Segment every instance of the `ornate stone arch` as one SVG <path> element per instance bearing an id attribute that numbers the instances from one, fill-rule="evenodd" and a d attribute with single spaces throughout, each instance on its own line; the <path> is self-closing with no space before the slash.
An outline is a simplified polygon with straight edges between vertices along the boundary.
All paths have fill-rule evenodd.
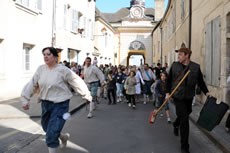
<path id="1" fill-rule="evenodd" d="M 129 48 L 129 50 L 145 50 L 145 47 L 143 43 L 139 41 L 135 40 L 136 41 L 131 42 Z"/>
<path id="2" fill-rule="evenodd" d="M 146 55 L 145 51 L 145 47 L 143 43 L 139 41 L 136 40 L 130 43 L 129 50 L 127 58 L 127 65 L 129 65 L 129 58 L 133 55 L 139 55 L 143 56 L 144 61 L 143 62 L 145 61 L 145 53 Z"/>

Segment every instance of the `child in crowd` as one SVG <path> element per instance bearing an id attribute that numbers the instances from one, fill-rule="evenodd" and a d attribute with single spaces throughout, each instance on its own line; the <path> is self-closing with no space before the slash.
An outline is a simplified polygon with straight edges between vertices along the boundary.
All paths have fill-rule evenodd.
<path id="1" fill-rule="evenodd" d="M 155 89 L 156 99 L 157 99 L 156 102 L 156 108 L 159 108 L 163 103 L 165 99 L 166 95 L 166 86 L 167 72 L 164 72 L 160 73 L 160 81 L 159 79 L 156 83 Z M 171 121 L 169 111 L 169 106 L 168 102 L 165 106 L 166 114 L 167 118 L 167 122 L 170 123 L 171 123 Z M 163 114 L 160 115 L 163 116 Z"/>
<path id="2" fill-rule="evenodd" d="M 116 69 L 118 70 L 117 74 L 116 75 L 116 90 L 117 100 L 118 104 L 120 102 L 122 102 L 123 90 L 123 83 L 125 78 L 121 68 Z"/>
<path id="3" fill-rule="evenodd" d="M 136 91 L 135 86 L 136 84 L 135 71 L 131 70 L 129 75 L 125 82 L 124 87 L 126 91 L 126 93 L 128 96 L 128 106 L 131 107 L 131 105 L 134 110 L 136 106 L 135 105 L 135 97 Z"/>
<path id="4" fill-rule="evenodd" d="M 109 101 L 108 104 L 116 104 L 116 80 L 115 75 L 114 75 L 112 70 L 111 69 L 108 73 L 107 82 L 107 96 Z M 112 102 L 111 98 L 111 94 L 112 94 L 113 102 Z"/>

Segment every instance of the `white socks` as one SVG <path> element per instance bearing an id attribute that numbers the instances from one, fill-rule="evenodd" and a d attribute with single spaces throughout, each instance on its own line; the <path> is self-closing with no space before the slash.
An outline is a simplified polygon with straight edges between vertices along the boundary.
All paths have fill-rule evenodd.
<path id="1" fill-rule="evenodd" d="M 57 153 L 57 148 L 52 148 L 48 147 L 48 149 L 49 153 Z"/>

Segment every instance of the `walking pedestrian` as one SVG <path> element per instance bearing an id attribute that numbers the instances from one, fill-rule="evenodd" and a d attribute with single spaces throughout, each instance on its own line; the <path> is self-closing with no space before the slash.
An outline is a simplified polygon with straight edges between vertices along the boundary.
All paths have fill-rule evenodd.
<path id="1" fill-rule="evenodd" d="M 135 84 L 136 94 L 136 101 L 139 101 L 141 99 L 142 89 L 141 91 L 141 86 L 145 84 L 140 71 L 140 68 L 138 68 L 135 66 L 134 65 L 134 70 L 136 74 L 135 76 L 136 80 L 136 86 Z"/>
<path id="2" fill-rule="evenodd" d="M 84 75 L 84 80 L 88 87 L 90 91 L 92 97 L 92 101 L 90 103 L 90 108 L 89 113 L 87 117 L 89 118 L 93 117 L 92 111 L 94 110 L 95 104 L 97 100 L 97 97 L 98 89 L 100 85 L 103 86 L 104 84 L 104 75 L 101 70 L 97 67 L 91 64 L 91 59 L 90 57 L 86 57 L 85 62 L 83 73 Z"/>
<path id="3" fill-rule="evenodd" d="M 124 89 L 123 84 L 125 77 L 124 79 L 124 75 L 122 71 L 121 67 L 118 67 L 117 72 L 115 78 L 116 76 L 116 90 L 117 100 L 118 104 L 120 102 L 122 102 L 123 92 L 123 87 Z"/>
<path id="4" fill-rule="evenodd" d="M 108 74 L 107 81 L 107 96 L 109 101 L 108 104 L 116 104 L 116 78 L 113 72 L 113 70 L 110 70 Z M 112 94 L 113 101 L 112 102 L 111 95 Z"/>
<path id="5" fill-rule="evenodd" d="M 49 153 L 56 153 L 59 145 L 59 137 L 61 140 L 63 148 L 66 146 L 68 138 L 69 138 L 69 134 L 65 134 L 61 133 L 65 123 L 65 120 L 68 116 L 69 103 L 70 99 L 73 95 L 69 87 L 70 87 L 76 92 L 83 96 L 84 100 L 85 99 L 91 102 L 92 98 L 88 89 L 84 81 L 75 73 L 67 67 L 57 63 L 58 53 L 56 49 L 52 47 L 47 47 L 42 50 L 43 57 L 44 55 L 44 60 L 45 64 L 39 66 L 32 78 L 25 86 L 22 91 L 21 96 L 22 106 L 24 110 L 29 110 L 30 100 L 34 92 L 34 89 L 38 89 L 38 96 L 40 100 L 42 112 L 41 117 L 41 124 L 43 129 L 46 133 L 46 144 L 48 147 Z"/>
<path id="6" fill-rule="evenodd" d="M 198 86 L 206 96 L 210 95 L 207 87 L 203 79 L 203 75 L 200 69 L 200 65 L 190 60 L 190 55 L 191 57 L 192 52 L 190 49 L 186 48 L 179 48 L 181 49 L 175 51 L 178 53 L 178 62 L 174 62 L 171 66 L 167 83 L 167 91 L 169 92 L 173 90 L 176 86 L 180 80 L 189 69 L 191 71 L 190 72 L 188 76 L 178 90 L 174 93 L 173 98 L 174 104 L 175 102 L 176 112 L 177 117 L 173 125 L 174 129 L 174 133 L 177 137 L 179 133 L 180 130 L 181 148 L 182 153 L 189 153 L 189 115 L 192 111 L 192 101 L 195 94 L 195 88 L 197 84 Z M 168 92 L 165 97 L 168 98 L 169 94 Z"/>
<path id="7" fill-rule="evenodd" d="M 134 110 L 136 108 L 135 97 L 136 92 L 135 90 L 136 80 L 135 75 L 135 71 L 131 70 L 129 75 L 125 82 L 124 87 L 126 91 L 126 93 L 128 96 L 128 106 L 131 107 L 131 105 Z"/>
<path id="8" fill-rule="evenodd" d="M 156 100 L 157 98 L 156 103 L 156 108 L 159 108 L 163 103 L 165 99 L 166 93 L 166 86 L 167 76 L 168 76 L 167 72 L 163 72 L 161 73 L 160 74 L 160 80 L 157 80 L 155 88 Z M 164 107 L 166 112 L 167 120 L 168 123 L 171 123 L 171 121 L 169 109 L 169 104 L 167 103 Z M 163 116 L 163 113 L 159 114 L 162 116 Z"/>
<path id="9" fill-rule="evenodd" d="M 144 104 L 145 104 L 150 101 L 149 99 L 152 94 L 151 90 L 151 86 L 155 81 L 156 77 L 152 70 L 150 69 L 148 64 L 144 64 L 143 68 L 142 66 L 141 69 L 141 74 L 144 81 L 143 89 L 144 99 Z"/>

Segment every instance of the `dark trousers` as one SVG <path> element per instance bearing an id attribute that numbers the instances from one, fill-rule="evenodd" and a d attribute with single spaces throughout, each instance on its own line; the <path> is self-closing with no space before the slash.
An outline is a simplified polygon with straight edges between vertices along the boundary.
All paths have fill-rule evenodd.
<path id="1" fill-rule="evenodd" d="M 46 143 L 48 147 L 55 148 L 59 146 L 59 136 L 64 126 L 65 122 L 65 121 L 63 118 L 63 114 L 68 112 L 69 108 L 69 103 L 70 99 L 66 100 L 66 101 L 58 103 L 54 103 L 50 101 L 46 100 L 42 100 L 41 105 L 42 110 L 41 119 L 41 124 L 43 129 L 46 133 Z"/>
<path id="2" fill-rule="evenodd" d="M 189 119 L 189 115 L 192 111 L 192 99 L 185 99 L 181 100 L 177 99 L 174 99 L 174 101 L 176 109 L 176 113 L 177 117 L 173 125 L 176 127 L 179 127 L 180 131 L 181 144 L 181 148 L 185 149 L 189 149 Z"/>
<path id="3" fill-rule="evenodd" d="M 230 114 L 229 114 L 226 121 L 225 126 L 228 128 L 230 128 Z"/>
<path id="4" fill-rule="evenodd" d="M 132 103 L 130 104 L 135 105 L 135 95 L 128 95 L 128 103 Z"/>
<path id="5" fill-rule="evenodd" d="M 153 82 L 154 81 L 148 81 L 144 80 L 145 84 L 143 86 L 143 94 L 147 95 L 151 95 L 152 94 L 151 90 L 151 86 Z"/>
<path id="6" fill-rule="evenodd" d="M 112 95 L 114 105 L 116 102 L 116 93 L 115 89 L 108 89 L 107 91 L 107 95 L 109 102 L 110 105 L 112 103 L 111 98 L 111 93 Z"/>

